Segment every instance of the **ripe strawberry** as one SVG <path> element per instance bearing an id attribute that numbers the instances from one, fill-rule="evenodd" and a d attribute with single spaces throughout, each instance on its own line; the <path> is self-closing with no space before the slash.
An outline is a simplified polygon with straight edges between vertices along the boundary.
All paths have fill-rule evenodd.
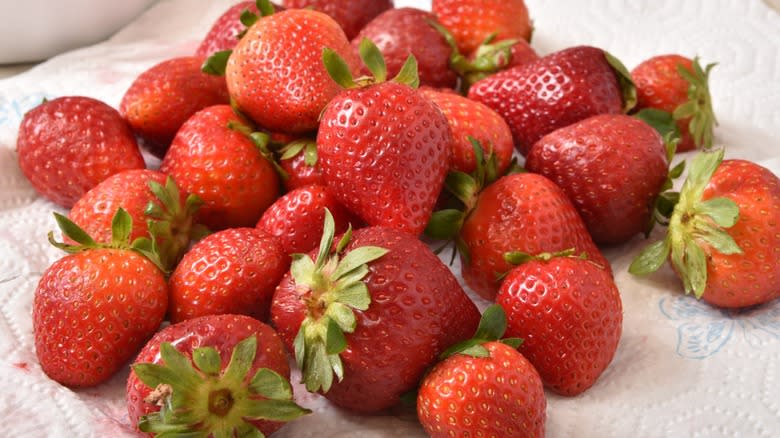
<path id="1" fill-rule="evenodd" d="M 615 58 L 598 48 L 581 46 L 566 49 L 546 56 L 534 62 L 499 72 L 475 83 L 469 90 L 468 97 L 483 103 L 503 116 L 513 133 L 515 144 L 521 154 L 526 155 L 534 143 L 548 133 L 594 115 L 606 113 L 618 114 L 632 108 L 636 99 L 635 91 L 628 72 Z"/>
<path id="2" fill-rule="evenodd" d="M 19 128 L 17 150 L 20 168 L 37 192 L 52 201 L 68 209 L 86 192 L 113 174 L 129 169 L 141 169 L 146 166 L 133 134 L 118 112 L 103 102 L 88 97 L 70 96 L 46 101 L 26 113 Z"/>
<path id="3" fill-rule="evenodd" d="M 523 39 L 530 42 L 532 27 L 528 10 L 523 0 L 432 0 L 432 11 L 443 25 L 454 35 L 460 52 L 468 54 L 475 50 L 486 39 L 495 33 L 499 39 Z"/>
<path id="4" fill-rule="evenodd" d="M 127 381 L 127 407 L 130 420 L 139 430 L 161 436 L 201 436 L 208 437 L 259 436 L 270 435 L 284 424 L 309 412 L 293 403 L 289 379 L 290 371 L 283 345 L 271 327 L 250 317 L 241 315 L 213 315 L 193 319 L 168 326 L 155 335 L 145 346 L 136 359 Z"/>
<path id="5" fill-rule="evenodd" d="M 681 139 L 678 151 L 688 151 L 700 147 L 708 148 L 712 146 L 713 138 L 713 129 L 717 122 L 713 110 L 708 83 L 709 73 L 715 64 L 710 64 L 704 69 L 699 65 L 698 58 L 691 60 L 680 55 L 672 54 L 653 57 L 640 64 L 630 73 L 637 87 L 637 110 L 653 109 L 663 111 L 678 133 Z"/>
<path id="6" fill-rule="evenodd" d="M 256 1 L 247 0 L 239 2 L 227 9 L 214 23 L 200 44 L 195 54 L 197 56 L 209 56 L 221 51 L 233 49 L 247 28 L 247 25 L 243 22 L 247 20 L 251 23 L 255 22 L 261 14 L 256 5 Z M 275 11 L 284 9 L 276 4 L 270 3 L 273 7 Z"/>
<path id="7" fill-rule="evenodd" d="M 289 268 L 289 257 L 277 238 L 255 228 L 231 228 L 207 236 L 194 245 L 184 256 L 169 279 L 169 319 L 174 323 L 201 316 L 224 314 L 245 314 L 262 321 L 267 319 L 272 296 L 277 285 Z"/>
<path id="8" fill-rule="evenodd" d="M 625 115 L 605 114 L 591 117 L 563 128 L 557 129 L 536 142 L 528 154 L 525 166 L 530 172 L 542 174 L 562 188 L 579 212 L 596 244 L 619 244 L 646 230 L 652 218 L 654 202 L 665 187 L 669 164 L 664 141 L 654 128 L 642 121 Z"/>
<path id="9" fill-rule="evenodd" d="M 120 111 L 133 129 L 144 141 L 145 146 L 157 157 L 163 157 L 180 126 L 196 112 L 208 106 L 229 103 L 229 97 L 224 79 L 205 74 L 200 69 L 206 58 L 199 56 L 187 56 L 167 60 L 155 65 L 138 76 L 125 93 L 120 104 Z"/>
<path id="10" fill-rule="evenodd" d="M 610 274 L 601 267 L 586 259 L 565 254 L 560 255 L 542 254 L 534 257 L 521 253 L 511 253 L 506 257 L 514 264 L 520 263 L 504 279 L 495 301 L 506 311 L 508 321 L 507 335 L 524 338 L 519 350 L 539 373 L 544 384 L 557 393 L 569 396 L 580 394 L 592 386 L 612 361 L 622 333 L 622 304 L 619 292 Z"/>
<path id="11" fill-rule="evenodd" d="M 334 50 L 347 60 L 353 71 L 357 71 L 357 60 L 344 33 L 336 22 L 325 14 L 310 10 L 295 9 L 283 11 L 262 18 L 249 28 L 228 59 L 225 73 L 230 94 L 240 109 L 261 126 L 272 131 L 295 133 L 311 131 L 317 128 L 319 116 L 325 106 L 340 90 L 338 85 L 329 78 L 321 60 L 323 48 L 328 47 Z"/>
<path id="12" fill-rule="evenodd" d="M 502 175 L 510 165 L 514 148 L 511 131 L 501 116 L 483 104 L 453 93 L 439 91 L 429 88 L 421 88 L 420 92 L 435 103 L 447 118 L 453 139 L 451 146 L 452 157 L 451 169 L 467 173 L 473 172 L 476 168 L 476 159 L 470 137 L 476 140 L 497 158 L 497 172 Z"/>
<path id="13" fill-rule="evenodd" d="M 646 275 L 660 268 L 668 258 L 674 269 L 682 279 L 685 291 L 715 306 L 730 308 L 746 307 L 768 302 L 780 297 L 780 234 L 780 178 L 767 169 L 749 161 L 739 160 L 723 160 L 723 150 L 698 154 L 692 161 L 687 179 L 684 184 L 670 221 L 666 238 L 645 248 L 630 267 L 630 272 L 639 275 Z"/>
<path id="14" fill-rule="evenodd" d="M 272 164 L 254 142 L 246 122 L 227 105 L 217 105 L 201 110 L 188 120 L 180 129 L 161 165 L 161 171 L 172 176 L 184 191 L 197 195 L 204 203 L 199 211 L 198 221 L 213 229 L 221 229 L 233 227 L 253 227 L 266 208 L 274 202 L 279 193 L 279 178 Z"/>
<path id="15" fill-rule="evenodd" d="M 349 0 L 283 0 L 283 4 L 288 8 L 312 8 L 322 12 L 332 17 L 340 26 L 344 31 L 348 39 L 353 39 L 365 25 L 378 15 L 387 10 L 393 8 L 394 4 L 393 0 L 363 0 L 358 2 Z"/>
<path id="16" fill-rule="evenodd" d="M 457 76 L 449 67 L 449 61 L 452 50 L 443 37 L 429 23 L 436 20 L 435 16 L 429 12 L 414 8 L 407 7 L 387 10 L 369 22 L 351 42 L 354 51 L 358 54 L 361 41 L 366 38 L 374 42 L 383 54 L 389 75 L 394 76 L 400 71 L 410 54 L 414 55 L 418 63 L 418 72 L 421 85 L 445 88 L 454 88 L 457 83 Z M 368 69 L 363 68 L 364 73 L 368 73 Z"/>
<path id="17" fill-rule="evenodd" d="M 319 163 L 326 185 L 342 204 L 370 225 L 390 226 L 416 235 L 421 233 L 429 219 L 449 167 L 452 138 L 446 118 L 432 102 L 412 87 L 418 84 L 413 56 L 395 79 L 385 83 L 386 73 L 381 53 L 369 40 L 364 40 L 361 54 L 367 66 L 374 74 L 374 80 L 362 79 L 363 86 L 356 85 L 343 61 L 339 62 L 333 52 L 326 52 L 324 58 L 332 77 L 347 89 L 333 99 L 322 114 L 317 140 Z"/>
<path id="18" fill-rule="evenodd" d="M 453 347 L 443 354 L 445 358 L 425 376 L 418 391 L 417 402 L 418 417 L 426 432 L 433 438 L 441 438 L 457 436 L 534 437 L 543 437 L 545 432 L 546 402 L 542 382 L 538 373 L 525 357 L 516 350 L 521 339 L 505 339 L 498 341 L 506 328 L 506 318 L 500 306 L 492 305 L 486 309 L 475 337 Z"/>
<path id="19" fill-rule="evenodd" d="M 427 246 L 411 235 L 391 228 L 369 227 L 345 233 L 332 252 L 334 237 L 333 220 L 328 212 L 319 252 L 296 256 L 290 270 L 277 288 L 271 307 L 271 319 L 289 350 L 293 350 L 308 390 L 321 392 L 336 405 L 363 412 L 375 412 L 397 404 L 401 395 L 414 388 L 428 366 L 448 347 L 469 337 L 478 325 L 479 312 L 450 271 Z"/>
<path id="20" fill-rule="evenodd" d="M 286 177 L 283 181 L 284 187 L 288 191 L 314 184 L 319 185 L 325 185 L 318 163 L 317 146 L 315 140 L 303 138 L 285 144 L 280 150 L 280 154 L 278 162 Z"/>
<path id="21" fill-rule="evenodd" d="M 114 220 L 114 240 L 108 244 L 99 245 L 66 217 L 54 214 L 64 234 L 79 244 L 69 245 L 55 242 L 51 232 L 48 239 L 56 246 L 71 253 L 52 264 L 43 274 L 35 291 L 32 314 L 36 353 L 42 369 L 53 380 L 70 387 L 89 387 L 105 382 L 125 364 L 158 329 L 163 320 L 167 306 L 168 290 L 163 272 L 146 255 L 151 242 L 139 240 L 129 244 L 132 222 L 127 212 L 119 209 Z"/>
<path id="22" fill-rule="evenodd" d="M 335 224 L 335 233 L 340 234 L 345 232 L 350 225 L 357 226 L 357 219 L 337 201 L 335 197 L 322 185 L 311 185 L 292 190 L 281 197 L 267 209 L 257 224 L 257 228 L 279 239 L 284 254 L 305 253 L 310 251 L 316 247 L 323 233 L 323 223 L 326 208 L 333 216 Z"/>

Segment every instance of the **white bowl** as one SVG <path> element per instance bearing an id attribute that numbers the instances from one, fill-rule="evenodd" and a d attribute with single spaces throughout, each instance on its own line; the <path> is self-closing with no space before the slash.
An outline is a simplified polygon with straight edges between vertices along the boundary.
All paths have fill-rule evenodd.
<path id="1" fill-rule="evenodd" d="M 123 27 L 156 0 L 0 0 L 0 64 L 20 63 L 43 60 L 61 52 L 98 42 L 105 39 Z"/>

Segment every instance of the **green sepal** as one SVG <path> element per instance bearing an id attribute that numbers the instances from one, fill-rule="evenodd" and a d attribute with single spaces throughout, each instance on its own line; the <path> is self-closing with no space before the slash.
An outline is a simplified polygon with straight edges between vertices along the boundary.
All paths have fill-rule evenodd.
<path id="1" fill-rule="evenodd" d="M 632 262 L 629 268 L 629 273 L 640 276 L 647 275 L 658 270 L 668 259 L 670 251 L 670 244 L 665 240 L 661 240 L 645 247 L 640 253 Z"/>
<path id="2" fill-rule="evenodd" d="M 507 321 L 504 309 L 498 304 L 492 304 L 485 309 L 480 320 L 477 330 L 472 338 L 453 345 L 440 354 L 439 359 L 443 360 L 455 354 L 463 354 L 475 357 L 489 357 L 489 352 L 482 344 L 496 341 L 503 342 L 514 348 L 519 347 L 523 340 L 517 338 L 502 339 L 507 327 Z"/>
<path id="3" fill-rule="evenodd" d="M 439 240 L 450 240 L 456 237 L 462 227 L 465 216 L 464 212 L 456 209 L 446 209 L 433 212 L 424 232 L 426 236 Z"/>
<path id="4" fill-rule="evenodd" d="M 633 116 L 643 121 L 652 127 L 664 138 L 671 134 L 674 137 L 680 138 L 680 133 L 675 119 L 669 112 L 654 108 L 644 108 Z"/>
<path id="5" fill-rule="evenodd" d="M 293 158 L 302 152 L 304 155 L 304 162 L 307 166 L 312 167 L 316 166 L 318 158 L 316 143 L 315 141 L 307 138 L 303 138 L 292 141 L 280 149 L 281 155 L 279 160 L 288 160 Z"/>
<path id="6" fill-rule="evenodd" d="M 604 51 L 606 60 L 616 73 L 617 78 L 623 97 L 623 112 L 627 113 L 636 106 L 637 100 L 637 90 L 630 73 L 623 63 L 617 58 L 608 52 Z"/>
<path id="7" fill-rule="evenodd" d="M 63 235 L 80 245 L 72 245 L 56 242 L 53 237 L 53 233 L 49 232 L 49 240 L 52 245 L 67 252 L 72 253 L 81 251 L 87 249 L 97 248 L 100 246 L 83 229 L 73 222 L 67 217 L 54 211 L 55 219 Z"/>
<path id="8" fill-rule="evenodd" d="M 239 18 L 241 23 L 248 28 L 255 24 L 259 19 L 258 15 L 254 13 L 248 9 L 244 9 L 241 13 Z"/>
<path id="9" fill-rule="evenodd" d="M 532 261 L 549 261 L 554 258 L 563 257 L 577 257 L 582 258 L 583 254 L 577 255 L 575 247 L 551 253 L 549 252 L 544 252 L 533 255 L 520 251 L 512 251 L 508 252 L 503 255 L 504 260 L 509 264 L 515 266 Z"/>
<path id="10" fill-rule="evenodd" d="M 275 8 L 273 4 L 270 0 L 256 0 L 256 7 L 260 12 L 263 17 L 269 16 L 275 14 Z"/>
<path id="11" fill-rule="evenodd" d="M 150 218 L 147 222 L 147 227 L 151 236 L 152 246 L 150 250 L 155 256 L 164 272 L 168 273 L 172 271 L 188 248 L 197 226 L 193 221 L 203 202 L 197 195 L 189 194 L 182 203 L 179 189 L 172 177 L 167 176 L 164 185 L 152 180 L 148 182 L 149 189 L 158 201 L 150 201 L 145 210 L 145 214 Z M 139 248 L 138 242 L 133 242 L 134 247 Z"/>
<path id="12" fill-rule="evenodd" d="M 112 243 L 125 243 L 129 241 L 131 235 L 133 223 L 131 216 L 123 209 L 121 207 L 112 219 Z"/>
<path id="13" fill-rule="evenodd" d="M 358 87 L 348 65 L 340 55 L 333 50 L 325 46 L 322 53 L 322 61 L 330 77 L 343 88 L 348 89 Z"/>
<path id="14" fill-rule="evenodd" d="M 709 89 L 709 74 L 716 65 L 715 63 L 709 64 L 703 70 L 699 62 L 699 58 L 695 57 L 692 63 L 693 73 L 680 65 L 676 66 L 678 73 L 689 83 L 688 94 L 689 100 L 674 109 L 673 116 L 675 120 L 691 118 L 688 128 L 697 147 L 712 148 L 714 127 L 719 124 L 712 108 L 712 100 Z"/>
<path id="15" fill-rule="evenodd" d="M 263 420 L 281 422 L 289 422 L 312 412 L 301 407 L 291 400 L 258 400 L 251 405 L 245 412 L 245 417 L 254 420 Z"/>
<path id="16" fill-rule="evenodd" d="M 221 370 L 221 360 L 217 351 L 212 347 L 201 347 L 193 350 L 192 357 L 193 361 L 199 370 L 208 375 L 217 375 Z"/>
<path id="17" fill-rule="evenodd" d="M 266 368 L 261 368 L 254 375 L 250 384 L 250 389 L 254 392 L 268 399 L 281 400 L 288 400 L 293 398 L 292 389 L 289 382 L 283 377 L 273 370 Z"/>
<path id="18" fill-rule="evenodd" d="M 419 88 L 420 82 L 418 70 L 418 64 L 414 55 L 410 54 L 397 75 L 391 80 L 394 82 L 406 85 L 413 88 Z"/>
<path id="19" fill-rule="evenodd" d="M 228 49 L 216 52 L 207 58 L 201 66 L 201 71 L 204 73 L 215 76 L 224 76 L 225 74 L 228 61 L 232 53 L 232 49 Z"/>
<path id="20" fill-rule="evenodd" d="M 385 82 L 387 79 L 387 69 L 383 55 L 377 46 L 368 38 L 363 38 L 359 45 L 359 49 L 360 57 L 364 64 L 369 70 L 373 74 L 374 78 L 377 83 Z"/>
<path id="21" fill-rule="evenodd" d="M 739 207 L 733 200 L 722 197 L 710 199 L 696 204 L 694 208 L 696 213 L 708 216 L 720 227 L 729 228 L 736 224 L 739 216 Z"/>

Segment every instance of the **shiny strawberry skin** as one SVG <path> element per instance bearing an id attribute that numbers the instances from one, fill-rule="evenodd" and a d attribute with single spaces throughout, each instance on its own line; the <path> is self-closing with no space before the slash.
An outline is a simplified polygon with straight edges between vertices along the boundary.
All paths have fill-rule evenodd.
<path id="1" fill-rule="evenodd" d="M 161 171 L 172 176 L 182 190 L 199 196 L 205 204 L 199 209 L 198 220 L 213 230 L 235 227 L 253 227 L 262 214 L 278 197 L 280 182 L 272 164 L 263 156 L 251 140 L 243 134 L 228 128 L 229 122 L 246 123 L 227 105 L 217 105 L 199 111 L 183 125 L 173 142 L 161 165 Z"/>
<path id="2" fill-rule="evenodd" d="M 420 84 L 433 87 L 454 88 L 457 83 L 457 74 L 449 68 L 449 61 L 452 50 L 442 35 L 428 23 L 437 19 L 429 12 L 414 8 L 399 8 L 386 11 L 368 23 L 352 41 L 352 47 L 358 54 L 360 42 L 366 37 L 375 43 L 384 56 L 389 77 L 394 77 L 401 69 L 410 54 L 414 55 L 417 61 Z M 369 74 L 368 70 L 364 68 L 363 74 Z"/>
<path id="3" fill-rule="evenodd" d="M 592 262 L 575 257 L 556 257 L 549 261 L 533 261 L 521 264 L 512 270 L 503 282 L 495 301 L 505 309 L 508 322 L 506 337 L 519 337 L 524 340 L 519 350 L 538 371 L 544 384 L 557 393 L 569 396 L 580 394 L 592 386 L 611 362 L 617 349 L 622 333 L 622 304 L 619 292 L 609 273 Z"/>
<path id="4" fill-rule="evenodd" d="M 43 370 L 51 379 L 70 387 L 88 387 L 103 383 L 120 370 L 158 329 L 164 318 L 168 300 L 168 290 L 163 273 L 146 258 L 132 251 L 115 249 L 93 249 L 66 256 L 55 262 L 44 272 L 35 291 L 32 314 L 36 354 Z"/>
<path id="5" fill-rule="evenodd" d="M 36 191 L 48 199 L 68 209 L 86 192 L 113 174 L 130 169 L 144 169 L 145 163 L 132 131 L 117 111 L 108 105 L 95 99 L 79 96 L 69 96 L 47 101 L 26 113 L 19 128 L 17 150 L 20 168 Z"/>
<path id="6" fill-rule="evenodd" d="M 513 133 L 515 144 L 521 154 L 526 155 L 534 143 L 548 133 L 594 115 L 607 113 L 618 114 L 622 112 L 623 106 L 622 94 L 616 74 L 608 63 L 603 50 L 586 46 L 577 46 L 553 53 L 533 62 L 502 71 L 479 81 L 470 88 L 468 97 L 483 103 L 504 117 Z"/>
<path id="7" fill-rule="evenodd" d="M 200 44 L 195 54 L 197 56 L 209 56 L 219 51 L 233 49 L 239 41 L 239 34 L 247 28 L 240 20 L 241 14 L 245 11 L 249 11 L 259 16 L 261 14 L 256 7 L 256 2 L 252 0 L 247 0 L 235 4 L 229 8 L 221 15 L 216 20 Z M 279 5 L 273 4 L 276 11 L 282 9 Z"/>
<path id="8" fill-rule="evenodd" d="M 257 224 L 257 228 L 269 234 L 278 238 L 285 254 L 306 253 L 318 246 L 323 232 L 325 209 L 329 210 L 333 217 L 335 225 L 335 233 L 340 234 L 346 231 L 350 224 L 356 229 L 359 225 L 359 220 L 341 205 L 337 200 L 323 185 L 310 185 L 293 190 L 282 196 L 267 209 Z"/>
<path id="9" fill-rule="evenodd" d="M 581 215 L 594 241 L 598 244 L 619 244 L 646 230 L 650 220 L 655 200 L 667 178 L 668 166 L 664 141 L 655 129 L 638 119 L 624 115 L 607 114 L 594 116 L 566 127 L 561 128 L 545 136 L 534 145 L 528 154 L 525 166 L 529 171 L 546 176 L 562 188 Z"/>
<path id="10" fill-rule="evenodd" d="M 319 163 L 326 185 L 342 204 L 369 224 L 393 227 L 418 236 L 426 226 L 450 165 L 450 146 L 452 139 L 446 118 L 436 106 L 416 90 L 396 82 L 386 82 L 376 85 L 346 90 L 334 99 L 323 113 L 317 140 Z"/>
<path id="11" fill-rule="evenodd" d="M 702 201 L 723 196 L 732 200 L 739 206 L 739 218 L 734 226 L 725 230 L 742 250 L 742 254 L 725 255 L 715 250 L 704 247 L 708 259 L 707 284 L 702 300 L 714 305 L 728 308 L 745 307 L 764 303 L 780 297 L 780 179 L 766 168 L 744 160 L 724 160 L 716 171 L 703 193 Z"/>
<path id="12" fill-rule="evenodd" d="M 294 9 L 282 11 L 261 19 L 252 26 L 234 49 L 226 68 L 226 78 L 230 94 L 241 110 L 262 127 L 274 131 L 293 133 L 312 131 L 317 128 L 319 115 L 327 104 L 342 88 L 330 78 L 322 62 L 322 48 L 329 47 L 345 59 L 353 72 L 357 72 L 359 63 L 344 33 L 335 21 L 325 14 L 311 10 Z"/>
<path id="13" fill-rule="evenodd" d="M 528 10 L 523 0 L 432 0 L 432 10 L 439 20 L 454 36 L 458 44 L 458 48 L 461 53 L 469 53 L 476 49 L 486 38 L 495 33 L 498 39 L 506 39 L 513 38 L 531 40 L 532 27 Z"/>
<path id="14" fill-rule="evenodd" d="M 369 227 L 355 230 L 345 253 L 363 246 L 379 246 L 390 251 L 380 259 L 368 264 L 369 274 L 364 278 L 372 301 L 367 311 L 356 310 L 357 326 L 354 332 L 346 335 L 348 347 L 340 355 L 344 365 L 344 380 L 334 383 L 325 396 L 337 405 L 362 412 L 375 412 L 397 404 L 401 395 L 415 387 L 425 371 L 447 347 L 470 337 L 476 329 L 480 316 L 479 312 L 450 271 L 427 246 L 412 236 L 394 229 L 379 227 Z M 305 316 L 307 291 L 297 286 L 288 273 L 276 290 L 271 309 L 271 320 L 288 348 L 292 351 L 293 341 Z"/>
<path id="15" fill-rule="evenodd" d="M 144 141 L 144 145 L 156 156 L 162 158 L 180 126 L 191 116 L 207 106 L 230 103 L 224 78 L 205 74 L 200 70 L 205 58 L 201 56 L 186 56 L 166 60 L 153 66 L 139 75 L 133 82 L 125 93 L 120 104 L 120 111 L 133 129 Z"/>
<path id="16" fill-rule="evenodd" d="M 476 165 L 474 154 L 474 147 L 467 137 L 471 137 L 479 141 L 484 151 L 492 151 L 497 158 L 499 175 L 509 167 L 514 149 L 511 131 L 503 118 L 494 111 L 481 103 L 471 100 L 457 94 L 438 91 L 424 86 L 420 92 L 434 102 L 447 118 L 453 138 L 451 145 L 452 157 L 451 170 L 467 173 L 474 172 Z"/>
<path id="17" fill-rule="evenodd" d="M 524 356 L 511 347 L 499 342 L 490 342 L 483 345 L 490 353 L 490 357 L 478 358 L 462 354 L 456 354 L 437 364 L 423 380 L 418 392 L 417 407 L 418 417 L 426 432 L 433 438 L 478 436 L 513 437 L 545 437 L 546 400 L 539 374 Z"/>
<path id="18" fill-rule="evenodd" d="M 467 285 L 484 298 L 494 300 L 500 285 L 497 275 L 509 272 L 512 266 L 504 260 L 504 254 L 513 251 L 521 251 L 533 255 L 545 252 L 558 252 L 573 248 L 578 254 L 584 252 L 593 261 L 611 272 L 611 267 L 594 243 L 578 213 L 563 191 L 549 179 L 540 175 L 527 173 L 509 175 L 501 178 L 481 192 L 475 207 L 464 222 L 460 235 L 468 251 L 468 256 L 461 255 L 462 275 Z"/>
<path id="19" fill-rule="evenodd" d="M 191 358 L 194 349 L 209 346 L 215 348 L 222 359 L 221 367 L 224 372 L 236 344 L 252 335 L 257 336 L 257 345 L 256 354 L 248 375 L 254 375 L 259 368 L 268 368 L 289 379 L 290 373 L 287 356 L 279 337 L 271 327 L 246 315 L 211 315 L 189 320 L 168 326 L 157 333 L 143 348 L 133 363 L 161 363 L 160 343 L 167 342 L 172 344 L 187 357 Z M 160 407 L 143 401 L 154 390 L 142 383 L 131 369 L 126 388 L 126 400 L 130 423 L 136 426 L 141 416 L 158 411 Z M 265 435 L 270 435 L 284 424 L 258 420 L 257 424 Z"/>
<path id="20" fill-rule="evenodd" d="M 301 9 L 310 7 L 314 9 L 322 12 L 330 16 L 338 23 L 345 33 L 348 39 L 354 38 L 366 24 L 386 10 L 393 8 L 394 4 L 393 0 L 364 0 L 360 1 L 346 0 L 283 0 L 284 7 Z"/>

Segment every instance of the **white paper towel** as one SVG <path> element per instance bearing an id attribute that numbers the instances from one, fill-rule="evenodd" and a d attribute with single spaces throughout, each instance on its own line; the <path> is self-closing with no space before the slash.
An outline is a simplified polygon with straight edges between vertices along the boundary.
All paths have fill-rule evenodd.
<path id="1" fill-rule="evenodd" d="M 646 241 L 638 238 L 623 246 L 607 250 L 624 303 L 624 334 L 614 361 L 595 386 L 577 398 L 564 398 L 548 393 L 548 435 L 552 437 L 711 437 L 720 436 L 777 437 L 780 433 L 780 301 L 749 310 L 736 312 L 718 310 L 680 294 L 680 285 L 668 268 L 645 280 L 627 275 L 626 267 Z M 105 43 L 56 57 L 24 74 L 0 82 L 0 384 L 0 431 L 4 436 L 57 437 L 134 437 L 123 402 L 127 369 L 99 388 L 72 391 L 47 379 L 40 370 L 33 351 L 31 312 L 32 294 L 42 271 L 63 254 L 46 243 L 46 233 L 55 227 L 51 212 L 57 207 L 37 196 L 19 171 L 14 150 L 17 129 L 23 113 L 46 97 L 80 94 L 98 98 L 116 107 L 134 76 L 163 59 L 193 52 L 210 25 L 234 0 L 164 0 Z M 629 69 L 652 55 L 675 52 L 701 56 L 703 63 L 719 62 L 711 77 L 711 89 L 720 125 L 716 132 L 716 143 L 727 146 L 727 156 L 755 160 L 780 174 L 777 127 L 780 123 L 780 16 L 759 0 L 650 0 L 627 2 L 616 0 L 527 0 L 535 25 L 534 46 L 542 54 L 585 43 L 605 48 L 622 59 Z M 276 435 L 282 437 L 364 437 L 425 436 L 412 414 L 391 412 L 383 416 L 358 416 L 345 412 L 295 386 L 298 399 L 316 413 L 288 425 Z M 430 2 L 396 0 L 396 4 L 429 8 Z"/>

